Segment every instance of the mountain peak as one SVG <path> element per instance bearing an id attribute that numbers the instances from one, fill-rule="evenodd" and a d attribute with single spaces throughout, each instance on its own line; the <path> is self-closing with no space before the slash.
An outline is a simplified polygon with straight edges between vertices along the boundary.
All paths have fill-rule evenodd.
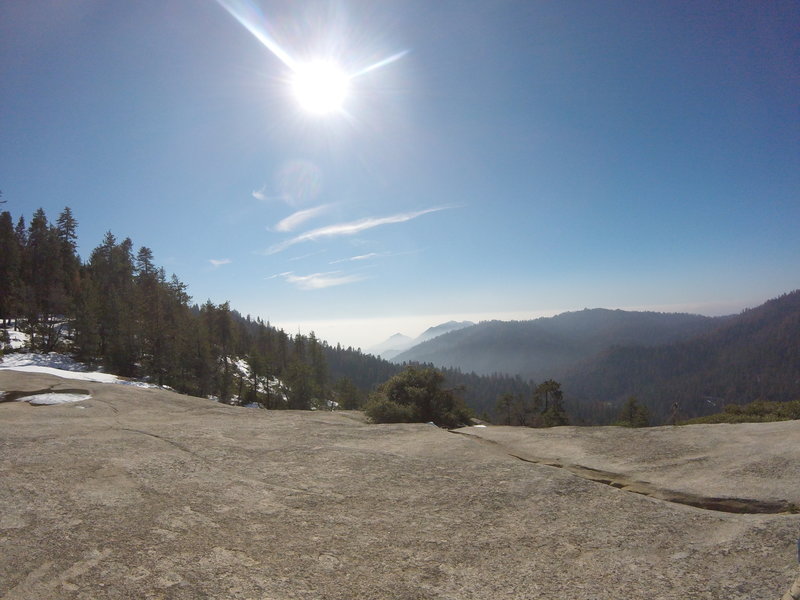
<path id="1" fill-rule="evenodd" d="M 459 322 L 452 320 L 445 323 L 430 327 L 416 338 L 411 338 L 401 333 L 396 333 L 383 342 L 369 349 L 369 352 L 385 359 L 390 360 L 402 353 L 423 342 L 437 337 L 450 332 L 474 325 L 474 322 L 466 321 Z"/>
<path id="2" fill-rule="evenodd" d="M 468 321 L 464 321 L 458 322 L 452 320 L 429 328 L 416 338 L 415 343 L 419 343 L 447 333 L 475 325 L 475 323 Z"/>

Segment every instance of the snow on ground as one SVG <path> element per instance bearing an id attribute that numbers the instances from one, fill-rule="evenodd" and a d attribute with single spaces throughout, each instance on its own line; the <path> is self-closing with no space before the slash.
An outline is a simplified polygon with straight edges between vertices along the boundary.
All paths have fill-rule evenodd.
<path id="1" fill-rule="evenodd" d="M 8 334 L 10 342 L 4 344 L 5 349 L 18 350 L 29 346 L 30 339 L 28 334 L 19 331 L 11 330 L 6 330 Z"/>
<path id="2" fill-rule="evenodd" d="M 127 380 L 111 374 L 88 370 L 87 366 L 66 355 L 55 353 L 44 354 L 30 353 L 11 353 L 0 358 L 0 370 L 9 370 L 48 374 L 67 379 L 104 383 L 119 384 L 147 388 L 158 388 L 159 386 L 139 381 Z M 286 392 L 284 383 L 276 378 L 268 379 L 260 376 L 257 380 L 257 390 L 262 393 L 266 393 L 268 387 L 270 393 L 286 401 Z M 89 398 L 89 396 L 68 399 L 66 394 L 41 394 L 30 404 L 51 404 L 81 401 Z M 249 365 L 244 359 L 230 360 L 234 367 L 244 379 L 249 380 L 251 373 Z M 22 401 L 30 401 L 33 395 L 18 399 Z M 261 407 L 257 404 L 249 404 L 245 406 Z M 208 397 L 213 400 L 220 401 L 215 397 Z M 166 386 L 161 386 L 165 389 L 173 389 Z"/>
<path id="3" fill-rule="evenodd" d="M 87 394 L 61 393 L 44 393 L 21 397 L 16 400 L 18 402 L 27 402 L 32 405 L 51 405 L 75 402 L 91 399 L 91 395 Z"/>
<path id="4" fill-rule="evenodd" d="M 55 353 L 46 354 L 24 353 L 14 353 L 1 357 L 0 362 L 0 370 L 10 370 L 48 374 L 67 379 L 79 380 L 102 383 L 110 383 L 128 385 L 139 387 L 154 388 L 159 386 L 143 382 L 126 380 L 114 375 L 98 372 L 89 372 L 86 366 L 67 356 Z"/>
<path id="5" fill-rule="evenodd" d="M 0 326 L 0 347 L 5 351 L 18 351 L 30 348 L 30 334 L 17 330 L 17 321 L 14 319 L 10 319 L 5 326 Z M 4 334 L 8 335 L 8 342 L 4 341 Z"/>
<path id="6" fill-rule="evenodd" d="M 287 402 L 287 387 L 282 380 L 275 377 L 270 378 L 262 376 L 257 376 L 256 387 L 256 391 L 261 394 L 269 394 L 276 396 L 284 402 Z M 246 359 L 242 358 L 231 357 L 226 359 L 233 368 L 236 374 L 247 382 L 249 386 L 252 379 L 252 371 L 250 366 Z M 238 396 L 234 395 L 233 399 L 239 400 Z M 212 399 L 219 401 L 216 397 Z"/>
<path id="7" fill-rule="evenodd" d="M 55 353 L 44 354 L 30 353 L 13 353 L 5 356 L 0 360 L 0 368 L 12 368 L 26 366 L 35 366 L 44 367 L 67 371 L 80 372 L 87 372 L 87 366 L 66 355 Z"/>

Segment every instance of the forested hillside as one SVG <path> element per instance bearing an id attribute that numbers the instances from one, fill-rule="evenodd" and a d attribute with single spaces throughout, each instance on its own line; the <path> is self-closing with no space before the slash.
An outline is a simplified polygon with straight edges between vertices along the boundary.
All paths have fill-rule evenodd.
<path id="1" fill-rule="evenodd" d="M 574 365 L 616 345 L 642 345 L 651 346 L 683 339 L 708 330 L 716 325 L 717 319 L 696 315 L 597 309 L 589 309 L 528 321 L 490 321 L 448 333 L 426 342 L 396 356 L 396 361 L 415 361 L 431 363 L 439 367 L 454 367 L 481 374 L 502 373 L 517 374 L 526 379 L 542 380 L 559 376 Z"/>
<path id="2" fill-rule="evenodd" d="M 185 284 L 155 265 L 152 250 L 108 233 L 84 262 L 77 254 L 77 221 L 67 207 L 52 224 L 40 208 L 27 224 L 21 216 L 15 224 L 9 212 L 0 213 L 0 320 L 27 333 L 33 351 L 70 353 L 82 361 L 122 376 L 145 379 L 194 395 L 216 397 L 225 402 L 257 402 L 269 408 L 339 407 L 360 408 L 370 392 L 410 363 L 438 366 L 444 372 L 447 387 L 458 391 L 478 416 L 497 418 L 499 399 L 523 405 L 534 397 L 534 380 L 557 379 L 563 383 L 564 400 L 573 423 L 614 423 L 622 404 L 633 396 L 648 408 L 655 424 L 716 413 L 729 403 L 800 400 L 800 290 L 735 316 L 714 319 L 692 315 L 586 310 L 528 322 L 489 322 L 454 331 L 417 346 L 404 363 L 394 363 L 339 345 L 332 346 L 313 335 L 292 335 L 261 320 L 241 315 L 226 303 L 192 304 Z"/>
<path id="3" fill-rule="evenodd" d="M 225 303 L 216 306 L 212 302 L 191 306 L 186 286 L 174 275 L 168 278 L 164 270 L 154 265 L 152 251 L 145 246 L 136 250 L 130 238 L 120 241 L 109 231 L 84 263 L 76 253 L 77 222 L 67 207 L 51 225 L 42 209 L 36 211 L 27 227 L 22 216 L 13 227 L 10 212 L 0 214 L 0 318 L 5 322 L 15 319 L 15 325 L 29 335 L 32 350 L 69 352 L 85 363 L 100 365 L 113 374 L 144 379 L 198 396 L 215 396 L 228 403 L 235 396 L 241 401 L 258 401 L 273 407 L 309 408 L 313 398 L 325 396 L 327 371 L 321 344 L 312 336 L 291 336 L 258 320 L 243 319 Z M 278 377 L 288 385 L 288 395 L 273 395 L 267 382 Z M 248 368 L 244 371 L 235 364 L 238 357 L 246 358 Z"/>
<path id="4" fill-rule="evenodd" d="M 772 401 L 790 401 L 800 399 L 800 291 L 794 291 L 720 322 L 714 330 L 681 342 L 654 347 L 634 346 L 614 348 L 574 369 L 563 381 L 573 400 L 573 408 L 592 421 L 608 420 L 615 409 L 610 409 L 603 419 L 603 406 L 615 406 L 630 396 L 635 396 L 647 405 L 658 422 L 696 417 L 718 412 L 727 404 L 743 404 L 757 400 Z"/>
<path id="5" fill-rule="evenodd" d="M 126 377 L 141 378 L 194 395 L 216 397 L 225 402 L 257 402 L 267 407 L 307 409 L 316 406 L 330 406 L 333 401 L 346 408 L 359 408 L 371 390 L 400 371 L 400 366 L 340 345 L 332 346 L 312 334 L 291 336 L 256 317 L 243 316 L 227 304 L 192 304 L 185 284 L 155 265 L 152 251 L 146 247 L 135 248 L 129 237 L 119 241 L 110 231 L 84 262 L 77 254 L 77 221 L 67 207 L 52 224 L 41 209 L 35 212 L 28 226 L 22 216 L 15 224 L 9 211 L 0 213 L 0 321 L 28 333 L 32 351 L 70 353 L 80 360 Z M 531 384 L 510 376 L 480 377 L 449 369 L 445 373 L 447 385 L 459 389 L 466 402 L 480 414 L 492 408 L 497 397 L 503 393 L 530 394 Z"/>

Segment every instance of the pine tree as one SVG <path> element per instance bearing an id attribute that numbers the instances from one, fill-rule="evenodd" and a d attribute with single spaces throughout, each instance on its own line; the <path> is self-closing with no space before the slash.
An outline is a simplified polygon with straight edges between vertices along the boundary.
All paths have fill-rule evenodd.
<path id="1" fill-rule="evenodd" d="M 618 425 L 629 427 L 648 427 L 650 419 L 649 412 L 645 406 L 641 405 L 635 397 L 631 396 L 624 404 L 618 416 Z"/>
<path id="2" fill-rule="evenodd" d="M 512 408 L 514 404 L 514 394 L 507 392 L 500 396 L 497 402 L 497 412 L 502 414 L 506 420 L 506 425 L 512 425 Z"/>
<path id="3" fill-rule="evenodd" d="M 71 319 L 75 316 L 77 298 L 80 285 L 80 272 L 81 262 L 77 252 L 77 223 L 69 207 L 65 207 L 57 219 L 55 233 L 60 243 L 60 265 L 61 275 L 60 279 L 65 300 L 63 307 L 67 317 Z"/>
<path id="4" fill-rule="evenodd" d="M 334 384 L 333 389 L 335 401 L 339 403 L 339 408 L 346 410 L 357 410 L 363 405 L 363 395 L 349 377 L 342 377 Z"/>
<path id="5" fill-rule="evenodd" d="M 67 311 L 67 297 L 64 281 L 60 243 L 55 229 L 49 225 L 44 210 L 40 208 L 35 212 L 28 229 L 23 274 L 29 283 L 25 300 L 25 315 L 31 337 L 31 345 L 45 351 L 55 350 L 60 338 L 62 323 Z"/>
<path id="6" fill-rule="evenodd" d="M 309 364 L 313 381 L 313 392 L 316 397 L 322 399 L 327 399 L 327 386 L 328 372 L 327 365 L 322 346 L 317 339 L 313 331 L 308 335 L 307 352 L 307 360 Z"/>
<path id="7" fill-rule="evenodd" d="M 21 249 L 15 233 L 10 212 L 5 211 L 0 214 L 0 321 L 5 328 L 10 318 L 16 317 L 19 306 L 19 298 L 21 291 L 20 271 L 21 265 Z"/>
<path id="8" fill-rule="evenodd" d="M 220 358 L 222 366 L 222 375 L 219 392 L 222 402 L 230 402 L 233 394 L 233 375 L 231 367 L 231 363 L 233 359 L 233 349 L 236 343 L 235 330 L 234 324 L 232 320 L 229 302 L 226 301 L 217 308 L 215 317 L 215 337 L 219 345 Z"/>
<path id="9" fill-rule="evenodd" d="M 102 360 L 112 371 L 125 376 L 134 376 L 139 352 L 136 333 L 136 312 L 134 288 L 134 270 L 132 252 L 132 242 L 128 237 L 119 245 L 111 232 L 107 232 L 101 244 L 92 252 L 88 267 L 91 278 L 96 286 L 98 305 L 98 326 L 99 349 Z"/>
<path id="10" fill-rule="evenodd" d="M 542 407 L 539 421 L 537 425 L 548 427 L 567 425 L 569 420 L 563 405 L 563 393 L 559 383 L 551 379 L 544 382 L 537 387 L 534 393 L 534 405 L 538 407 Z"/>
<path id="11" fill-rule="evenodd" d="M 88 269 L 83 269 L 80 276 L 78 292 L 75 298 L 75 317 L 73 323 L 73 349 L 79 361 L 93 364 L 102 358 L 100 332 L 100 304 L 99 293 Z"/>
<path id="12" fill-rule="evenodd" d="M 306 410 L 310 409 L 312 405 L 313 393 L 312 379 L 313 375 L 310 366 L 300 361 L 296 355 L 286 369 L 286 382 L 289 387 L 289 392 L 288 397 L 290 409 L 301 410 Z"/>
<path id="13" fill-rule="evenodd" d="M 15 234 L 17 238 L 18 243 L 21 247 L 25 247 L 27 244 L 27 229 L 24 217 L 20 216 L 15 227 Z"/>

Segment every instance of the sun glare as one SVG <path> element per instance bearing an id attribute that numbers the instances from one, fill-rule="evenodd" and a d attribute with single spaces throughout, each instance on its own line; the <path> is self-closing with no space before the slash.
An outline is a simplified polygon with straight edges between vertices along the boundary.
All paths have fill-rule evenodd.
<path id="1" fill-rule="evenodd" d="M 220 5 L 253 35 L 277 58 L 292 72 L 288 82 L 300 107 L 308 113 L 322 116 L 334 113 L 344 113 L 344 104 L 350 94 L 350 82 L 373 71 L 383 68 L 403 58 L 409 51 L 403 50 L 362 68 L 346 72 L 334 61 L 328 58 L 307 63 L 301 63 L 288 51 L 283 48 L 270 30 L 269 21 L 254 0 L 215 0 Z M 359 61 L 350 61 L 357 65 Z"/>
<path id="2" fill-rule="evenodd" d="M 341 110 L 348 93 L 349 83 L 350 78 L 336 63 L 328 61 L 316 61 L 297 67 L 294 71 L 292 86 L 296 98 L 302 108 L 308 112 L 319 115 L 324 115 Z"/>

